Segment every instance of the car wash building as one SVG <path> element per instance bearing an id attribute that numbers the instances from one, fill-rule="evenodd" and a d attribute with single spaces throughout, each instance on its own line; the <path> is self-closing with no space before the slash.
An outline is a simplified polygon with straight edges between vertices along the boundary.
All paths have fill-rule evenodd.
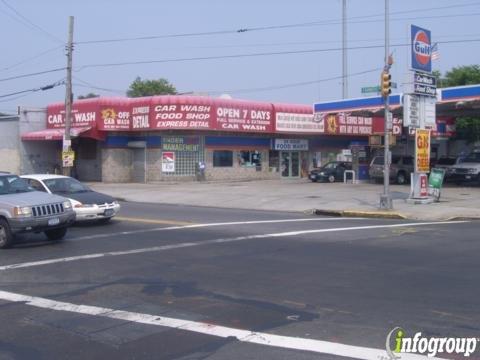
<path id="1" fill-rule="evenodd" d="M 344 128 L 340 117 L 337 124 L 326 118 L 313 116 L 313 109 L 311 105 L 282 104 L 193 96 L 169 96 L 136 98 L 98 98 L 75 101 L 73 105 L 71 131 L 72 147 L 75 152 L 73 175 L 85 181 L 127 182 L 176 181 L 196 179 L 200 169 L 204 170 L 205 178 L 211 180 L 259 179 L 293 178 L 306 177 L 309 169 L 332 160 L 348 159 L 350 146 L 366 144 L 376 122 L 371 117 L 355 116 L 355 122 Z M 38 166 L 33 169 L 37 172 L 48 172 L 59 171 L 61 164 L 62 141 L 65 129 L 65 108 L 63 103 L 48 105 L 44 116 L 45 129 L 22 132 L 21 138 L 26 152 L 31 154 L 26 159 L 38 159 L 37 163 L 41 163 L 42 154 L 55 154 L 56 164 L 46 169 Z M 29 116 L 25 110 L 20 117 Z"/>

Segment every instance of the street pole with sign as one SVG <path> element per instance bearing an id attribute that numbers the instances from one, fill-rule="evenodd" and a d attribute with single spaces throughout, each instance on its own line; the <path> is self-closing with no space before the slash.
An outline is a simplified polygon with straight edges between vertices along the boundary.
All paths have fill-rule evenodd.
<path id="1" fill-rule="evenodd" d="M 436 127 L 435 111 L 436 97 L 436 78 L 431 73 L 432 69 L 431 58 L 431 31 L 411 24 L 411 74 L 408 91 L 404 96 L 404 125 L 410 127 L 410 133 L 414 133 L 415 139 L 415 167 L 414 172 L 411 177 L 411 189 L 410 196 L 407 202 L 426 204 L 431 202 L 428 192 L 427 175 L 430 171 L 430 143 L 431 129 Z"/>
<path id="2" fill-rule="evenodd" d="M 385 0 L 385 66 L 382 73 L 381 84 L 382 95 L 384 99 L 384 174 L 384 192 L 380 196 L 380 208 L 382 209 L 389 210 L 393 208 L 389 187 L 390 160 L 389 141 L 389 130 L 391 126 L 391 119 L 389 107 L 389 95 L 391 91 L 390 87 L 391 85 L 389 71 L 393 61 L 389 54 L 389 0 Z"/>

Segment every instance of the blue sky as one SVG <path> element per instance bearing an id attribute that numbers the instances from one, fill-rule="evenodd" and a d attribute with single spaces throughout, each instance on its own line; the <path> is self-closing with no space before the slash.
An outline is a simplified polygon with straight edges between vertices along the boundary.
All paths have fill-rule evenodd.
<path id="1" fill-rule="evenodd" d="M 75 96 L 93 92 L 106 96 L 122 96 L 137 75 L 145 79 L 167 78 L 180 92 L 193 92 L 217 96 L 226 92 L 234 98 L 307 104 L 338 99 L 342 96 L 341 80 L 320 81 L 342 75 L 341 38 L 341 0 L 244 0 L 240 1 L 192 0 L 158 1 L 88 0 L 76 1 L 54 0 L 0 0 L 0 23 L 1 45 L 0 68 L 0 96 L 49 85 L 65 78 L 65 71 L 58 71 L 5 81 L 9 77 L 62 68 L 67 64 L 62 43 L 66 41 L 69 14 L 75 16 L 74 87 Z M 433 41 L 444 42 L 439 45 L 440 57 L 433 67 L 443 72 L 455 66 L 479 64 L 480 55 L 480 29 L 480 0 L 451 1 L 447 0 L 390 0 L 391 23 L 390 36 L 395 63 L 392 68 L 392 80 L 401 84 L 405 77 L 409 61 L 408 37 L 410 23 L 432 30 Z M 384 0 L 347 0 L 349 47 L 355 48 L 348 51 L 349 97 L 361 97 L 361 87 L 377 85 L 384 60 Z M 44 106 L 64 99 L 65 89 L 63 85 L 50 90 L 24 93 L 9 97 L 0 97 L 0 112 L 13 112 L 17 106 Z M 120 39 L 158 35 L 156 39 L 97 43 L 83 43 L 94 40 Z M 96 66 L 106 64 L 152 60 L 166 62 L 118 66 Z M 290 52 L 291 53 L 244 57 L 238 55 Z M 184 59 L 226 56 L 230 58 L 195 60 Z M 193 36 L 161 37 L 161 35 L 198 34 Z M 239 29 L 252 29 L 244 32 L 235 32 Z M 309 82 L 314 82 L 300 86 L 291 85 Z"/>

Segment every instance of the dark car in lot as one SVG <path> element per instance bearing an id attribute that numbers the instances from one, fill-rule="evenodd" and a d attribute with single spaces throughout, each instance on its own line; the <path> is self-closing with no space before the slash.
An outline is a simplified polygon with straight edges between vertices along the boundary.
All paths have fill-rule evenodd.
<path id="1" fill-rule="evenodd" d="M 319 168 L 313 169 L 309 174 L 309 179 L 313 182 L 328 182 L 332 183 L 336 181 L 343 181 L 344 175 L 345 170 L 352 170 L 352 163 L 343 161 L 332 161 Z"/>
<path id="2" fill-rule="evenodd" d="M 390 171 L 389 178 L 394 181 L 398 184 L 407 184 L 410 180 L 410 174 L 414 172 L 414 160 L 412 156 L 392 155 L 392 161 L 390 167 Z M 384 156 L 377 156 L 372 159 L 369 169 L 369 175 L 370 179 L 377 181 L 383 180 L 384 174 L 383 175 L 384 165 Z"/>

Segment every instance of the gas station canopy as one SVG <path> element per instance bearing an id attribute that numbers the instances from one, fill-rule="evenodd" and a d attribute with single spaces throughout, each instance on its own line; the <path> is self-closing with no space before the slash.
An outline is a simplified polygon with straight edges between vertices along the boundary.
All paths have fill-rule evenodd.
<path id="1" fill-rule="evenodd" d="M 436 116 L 441 117 L 480 116 L 480 85 L 463 86 L 437 89 Z M 335 101 L 318 103 L 314 104 L 314 113 L 339 113 L 346 112 L 358 116 L 383 116 L 384 112 L 384 102 L 382 96 L 374 96 L 365 98 L 347 99 Z M 395 94 L 389 96 L 390 108 L 394 115 L 403 115 L 403 94 Z"/>

